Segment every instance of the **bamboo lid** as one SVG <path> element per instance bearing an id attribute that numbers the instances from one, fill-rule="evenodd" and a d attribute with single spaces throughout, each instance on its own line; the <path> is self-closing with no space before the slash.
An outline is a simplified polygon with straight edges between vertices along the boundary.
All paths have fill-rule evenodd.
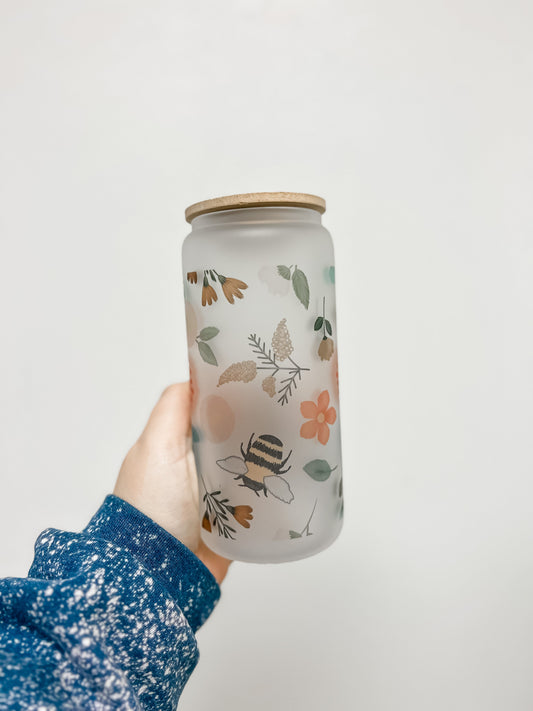
<path id="1" fill-rule="evenodd" d="M 188 207 L 185 211 L 186 221 L 190 223 L 194 218 L 206 213 L 242 208 L 279 206 L 302 207 L 312 209 L 324 214 L 326 207 L 326 203 L 324 199 L 318 196 L 304 193 L 282 192 L 259 192 L 233 195 L 215 198 L 196 203 Z"/>

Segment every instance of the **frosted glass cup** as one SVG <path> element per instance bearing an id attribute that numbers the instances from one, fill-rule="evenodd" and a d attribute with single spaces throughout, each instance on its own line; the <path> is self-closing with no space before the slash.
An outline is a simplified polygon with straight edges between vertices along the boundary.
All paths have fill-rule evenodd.
<path id="1" fill-rule="evenodd" d="M 193 446 L 199 480 L 202 538 L 210 549 L 227 558 L 251 562 L 283 562 L 310 556 L 329 546 L 341 531 L 343 514 L 341 448 L 339 409 L 334 257 L 331 236 L 320 222 L 326 203 L 316 196 L 291 193 L 254 193 L 210 200 L 190 206 L 185 213 L 193 228 L 184 241 L 182 255 L 187 334 L 192 392 Z"/>

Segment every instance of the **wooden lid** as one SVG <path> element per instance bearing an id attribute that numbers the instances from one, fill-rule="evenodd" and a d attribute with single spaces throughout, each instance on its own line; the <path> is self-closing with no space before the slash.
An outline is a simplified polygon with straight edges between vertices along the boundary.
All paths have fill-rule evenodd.
<path id="1" fill-rule="evenodd" d="M 324 199 L 318 196 L 304 193 L 282 192 L 260 192 L 256 193 L 239 194 L 215 198 L 196 203 L 188 207 L 185 212 L 186 221 L 190 223 L 194 218 L 206 213 L 242 208 L 279 206 L 302 207 L 312 209 L 324 214 L 326 207 L 326 203 Z"/>

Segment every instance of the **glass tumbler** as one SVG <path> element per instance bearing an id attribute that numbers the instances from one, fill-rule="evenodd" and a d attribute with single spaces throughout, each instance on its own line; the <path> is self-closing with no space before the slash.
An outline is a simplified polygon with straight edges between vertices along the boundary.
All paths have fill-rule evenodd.
<path id="1" fill-rule="evenodd" d="M 193 228 L 183 243 L 182 258 L 188 347 L 192 393 L 193 446 L 199 481 L 202 540 L 215 552 L 230 559 L 259 563 L 291 561 L 312 555 L 331 545 L 342 528 L 343 511 L 334 255 L 331 237 L 320 221 L 326 202 L 317 196 L 294 193 L 252 193 L 204 201 L 186 209 L 186 218 Z"/>

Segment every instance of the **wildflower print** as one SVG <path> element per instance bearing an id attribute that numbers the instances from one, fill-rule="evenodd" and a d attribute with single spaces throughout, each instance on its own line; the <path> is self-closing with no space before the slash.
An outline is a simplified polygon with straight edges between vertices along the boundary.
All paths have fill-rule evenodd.
<path id="1" fill-rule="evenodd" d="M 301 403 L 300 408 L 301 413 L 308 421 L 303 424 L 300 429 L 300 437 L 312 440 L 315 436 L 323 446 L 328 442 L 330 433 L 329 426 L 335 423 L 337 414 L 334 407 L 329 407 L 330 398 L 328 390 L 325 390 L 320 393 L 316 404 L 312 401 L 305 401 Z"/>
<path id="2" fill-rule="evenodd" d="M 293 347 L 289 332 L 286 325 L 286 318 L 284 318 L 279 323 L 272 337 L 272 349 L 280 361 L 283 361 L 293 353 Z"/>
<path id="3" fill-rule="evenodd" d="M 283 405 L 287 404 L 302 377 L 302 373 L 310 370 L 297 364 L 291 356 L 293 349 L 285 318 L 279 322 L 272 338 L 272 348 L 267 348 L 266 343 L 255 334 L 251 334 L 248 339 L 250 347 L 256 356 L 257 362 L 250 360 L 231 364 L 219 377 L 218 386 L 231 382 L 251 382 L 256 376 L 258 371 L 265 370 L 271 372 L 262 380 L 262 388 L 272 399 L 276 393 L 276 381 L 275 376 L 279 373 L 287 376 L 280 380 L 279 397 L 277 402 Z M 281 365 L 279 363 L 288 360 L 291 364 Z"/>
<path id="4" fill-rule="evenodd" d="M 309 305 L 310 292 L 307 278 L 303 271 L 296 266 L 294 266 L 294 271 L 291 272 L 293 265 L 289 267 L 282 265 L 277 265 L 278 272 L 281 277 L 286 280 L 291 280 L 294 292 L 297 297 L 306 309 L 308 309 Z"/>
<path id="5" fill-rule="evenodd" d="M 234 296 L 240 299 L 244 298 L 241 289 L 248 288 L 246 283 L 234 278 L 227 278 L 222 275 L 218 275 L 215 271 L 222 286 L 223 293 L 230 304 L 234 304 Z"/>
<path id="6" fill-rule="evenodd" d="M 218 363 L 212 348 L 205 342 L 215 337 L 219 332 L 218 328 L 211 326 L 202 329 L 195 339 L 201 358 L 207 363 L 217 367 Z"/>
<path id="7" fill-rule="evenodd" d="M 299 532 L 292 530 L 289 531 L 289 538 L 292 539 L 301 538 L 305 535 L 306 536 L 312 535 L 311 531 L 309 530 L 310 524 L 314 514 L 318 500 L 315 501 L 311 514 L 308 519 L 306 524 L 303 529 Z"/>
<path id="8" fill-rule="evenodd" d="M 250 528 L 250 523 L 248 522 L 254 518 L 252 514 L 253 510 L 251 506 L 245 505 L 238 505 L 234 507 L 227 504 L 227 509 L 233 516 L 238 523 L 245 528 Z"/>
<path id="9" fill-rule="evenodd" d="M 276 379 L 272 376 L 268 376 L 262 380 L 262 389 L 272 398 L 276 395 Z"/>
<path id="10" fill-rule="evenodd" d="M 333 354 L 334 350 L 334 343 L 332 339 L 327 337 L 323 337 L 320 342 L 318 350 L 318 354 L 321 360 L 330 360 Z"/>
<path id="11" fill-rule="evenodd" d="M 220 376 L 217 387 L 230 382 L 244 382 L 246 383 L 252 381 L 257 375 L 256 363 L 251 360 L 231 364 Z"/>
<path id="12" fill-rule="evenodd" d="M 230 304 L 235 304 L 235 298 L 243 299 L 243 290 L 247 289 L 248 285 L 242 280 L 232 277 L 227 277 L 210 268 L 203 270 L 201 302 L 202 306 L 211 305 L 218 300 L 217 284 L 221 286 L 223 295 Z M 187 281 L 192 284 L 198 284 L 198 271 L 187 272 Z"/>
<path id="13" fill-rule="evenodd" d="M 282 319 L 278 325 L 272 339 L 272 349 L 268 349 L 262 339 L 255 334 L 249 336 L 249 344 L 256 356 L 259 363 L 256 370 L 268 370 L 273 379 L 279 372 L 288 376 L 280 380 L 280 385 L 278 402 L 283 406 L 288 402 L 302 377 L 302 372 L 310 370 L 298 365 L 291 356 L 293 348 L 289 333 L 286 324 L 286 319 Z M 279 365 L 279 361 L 286 360 L 290 361 L 290 365 Z M 269 383 L 269 390 L 273 386 Z"/>
<path id="14" fill-rule="evenodd" d="M 318 354 L 321 360 L 330 360 L 334 352 L 334 341 L 325 334 L 332 335 L 332 327 L 330 321 L 326 318 L 325 311 L 325 296 L 323 299 L 323 311 L 321 316 L 317 316 L 314 325 L 314 331 L 322 331 L 322 338 L 318 350 Z"/>
<path id="15" fill-rule="evenodd" d="M 327 480 L 330 476 L 332 472 L 336 470 L 338 465 L 331 467 L 327 461 L 322 459 L 316 459 L 307 463 L 303 468 L 304 470 L 313 480 L 322 482 Z"/>
<path id="16" fill-rule="evenodd" d="M 202 528 L 203 528 L 209 532 L 213 531 L 212 530 L 212 527 L 206 510 L 202 519 Z"/>
<path id="17" fill-rule="evenodd" d="M 296 296 L 305 308 L 308 309 L 310 296 L 308 280 L 304 272 L 295 265 L 279 265 L 275 266 L 265 266 L 260 269 L 258 275 L 261 280 L 266 284 L 270 292 L 279 295 L 286 295 L 289 291 L 291 283 Z"/>
<path id="18" fill-rule="evenodd" d="M 218 300 L 218 297 L 215 290 L 212 285 L 208 281 L 206 272 L 203 279 L 202 294 L 202 306 L 210 305 Z"/>

